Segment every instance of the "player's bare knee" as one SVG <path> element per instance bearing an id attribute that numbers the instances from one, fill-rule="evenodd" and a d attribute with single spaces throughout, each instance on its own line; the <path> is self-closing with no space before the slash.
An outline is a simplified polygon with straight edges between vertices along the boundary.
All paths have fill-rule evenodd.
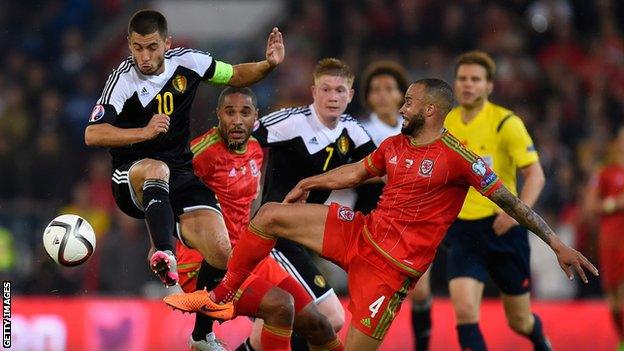
<path id="1" fill-rule="evenodd" d="M 260 316 L 262 318 L 270 325 L 291 326 L 294 319 L 294 301 L 292 295 L 281 289 L 277 288 L 271 288 L 262 299 L 259 310 Z"/>
<path id="2" fill-rule="evenodd" d="M 335 332 L 327 317 L 322 314 L 318 311 L 313 302 L 310 305 L 300 311 L 296 316 L 294 327 L 301 334 L 314 345 L 321 345 L 327 343 L 335 338 Z"/>
<path id="3" fill-rule="evenodd" d="M 479 306 L 475 304 L 471 303 L 463 303 L 465 304 L 460 304 L 455 307 L 455 311 L 458 323 L 462 324 L 465 323 L 473 323 L 478 322 L 479 316 Z"/>
<path id="4" fill-rule="evenodd" d="M 511 329 L 517 333 L 525 335 L 529 334 L 531 332 L 532 326 L 531 314 L 511 312 L 507 314 L 507 319 L 508 325 Z"/>
<path id="5" fill-rule="evenodd" d="M 256 226 L 268 233 L 272 233 L 277 225 L 279 219 L 278 215 L 283 205 L 275 202 L 268 202 L 261 206 L 257 213 L 254 217 L 252 222 Z"/>
<path id="6" fill-rule="evenodd" d="M 153 160 L 149 159 L 151 160 L 146 160 L 142 161 L 140 165 L 142 169 L 143 173 L 145 179 L 160 179 L 164 180 L 169 181 L 170 172 L 169 168 L 166 163 L 157 160 Z"/>
<path id="7" fill-rule="evenodd" d="M 411 293 L 410 296 L 412 301 L 415 303 L 423 304 L 427 302 L 431 297 L 431 292 L 428 285 L 427 286 L 423 286 L 419 287 L 418 284 Z"/>

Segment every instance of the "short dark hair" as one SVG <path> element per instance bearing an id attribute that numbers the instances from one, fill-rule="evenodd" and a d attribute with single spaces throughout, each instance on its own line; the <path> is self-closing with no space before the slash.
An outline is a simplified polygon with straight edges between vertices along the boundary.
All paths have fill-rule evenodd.
<path id="1" fill-rule="evenodd" d="M 486 53 L 482 51 L 474 50 L 465 53 L 459 56 L 456 61 L 455 68 L 455 75 L 457 75 L 457 72 L 460 66 L 466 64 L 476 64 L 482 66 L 486 71 L 486 77 L 487 81 L 492 81 L 494 77 L 496 70 L 496 65 L 494 61 L 491 56 Z"/>
<path id="2" fill-rule="evenodd" d="M 254 92 L 250 88 L 246 87 L 233 87 L 229 86 L 224 89 L 219 95 L 217 108 L 219 108 L 223 105 L 225 97 L 234 94 L 239 93 L 247 96 L 251 98 L 253 106 L 257 108 L 257 98 Z"/>
<path id="3" fill-rule="evenodd" d="M 352 84 L 354 79 L 354 75 L 350 68 L 347 64 L 336 58 L 325 58 L 320 60 L 319 60 L 313 72 L 313 76 L 315 80 L 324 75 L 334 76 L 346 78 L 349 84 Z"/>
<path id="4" fill-rule="evenodd" d="M 382 75 L 388 75 L 395 79 L 401 94 L 404 94 L 409 86 L 408 75 L 407 71 L 399 64 L 393 61 L 378 61 L 371 64 L 364 70 L 361 88 L 361 100 L 363 104 L 370 108 L 368 105 L 368 95 L 371 89 L 370 85 L 373 78 Z"/>
<path id="5" fill-rule="evenodd" d="M 168 33 L 167 21 L 163 14 L 157 11 L 144 9 L 136 12 L 129 21 L 128 30 L 129 37 L 133 32 L 144 36 L 158 31 L 158 32 L 162 38 L 166 38 Z"/>
<path id="6" fill-rule="evenodd" d="M 453 103 L 454 97 L 452 89 L 450 85 L 443 80 L 435 78 L 426 78 L 415 81 L 413 84 L 419 84 L 425 87 L 426 98 L 428 101 L 437 105 L 441 108 L 444 116 L 451 110 Z"/>

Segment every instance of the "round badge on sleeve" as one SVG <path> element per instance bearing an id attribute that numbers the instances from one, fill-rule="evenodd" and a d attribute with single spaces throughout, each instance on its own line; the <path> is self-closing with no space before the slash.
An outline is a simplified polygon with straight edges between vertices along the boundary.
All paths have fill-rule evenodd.
<path id="1" fill-rule="evenodd" d="M 98 104 L 99 105 L 95 105 L 90 116 L 89 122 L 95 122 L 103 118 L 104 114 L 105 114 L 105 110 L 103 106 Z"/>
<path id="2" fill-rule="evenodd" d="M 352 221 L 354 218 L 354 212 L 352 209 L 343 206 L 339 208 L 338 212 L 338 216 L 341 220 L 346 221 Z"/>

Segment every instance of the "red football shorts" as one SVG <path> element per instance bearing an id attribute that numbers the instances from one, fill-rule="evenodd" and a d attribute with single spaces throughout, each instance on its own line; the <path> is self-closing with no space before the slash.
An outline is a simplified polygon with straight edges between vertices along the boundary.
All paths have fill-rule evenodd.
<path id="1" fill-rule="evenodd" d="M 350 300 L 348 308 L 352 315 L 352 325 L 365 334 L 379 340 L 383 339 L 398 311 L 407 293 L 414 285 L 416 281 L 396 269 L 371 247 L 362 235 L 365 221 L 365 216 L 339 204 L 331 203 L 326 220 L 323 241 L 322 256 L 343 268 L 348 274 L 348 285 Z"/>
<path id="2" fill-rule="evenodd" d="M 249 277 L 245 281 L 239 290 L 243 291 L 255 278 L 259 277 L 280 288 L 288 292 L 292 295 L 295 302 L 295 311 L 297 312 L 313 300 L 305 289 L 290 276 L 271 256 L 269 256 L 259 263 Z M 192 292 L 196 290 L 197 278 L 203 258 L 200 253 L 196 250 L 189 248 L 177 241 L 176 246 L 176 252 L 178 267 L 179 279 L 179 283 L 184 292 Z"/>

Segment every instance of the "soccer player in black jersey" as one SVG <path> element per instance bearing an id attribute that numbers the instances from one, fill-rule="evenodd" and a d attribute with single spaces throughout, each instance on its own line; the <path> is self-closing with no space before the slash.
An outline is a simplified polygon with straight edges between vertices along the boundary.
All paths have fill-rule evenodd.
<path id="1" fill-rule="evenodd" d="M 176 285 L 178 278 L 172 240 L 173 232 L 187 245 L 200 251 L 204 258 L 198 280 L 198 289 L 213 286 L 222 278 L 231 249 L 226 228 L 213 192 L 194 175 L 191 162 L 192 156 L 189 147 L 189 110 L 200 82 L 234 86 L 248 86 L 260 80 L 283 61 L 285 53 L 282 35 L 275 27 L 268 37 L 265 61 L 233 65 L 216 60 L 209 54 L 198 50 L 182 48 L 171 49 L 171 40 L 167 32 L 167 21 L 161 13 L 151 10 L 141 10 L 133 15 L 128 25 L 128 44 L 131 54 L 110 75 L 101 96 L 91 114 L 85 133 L 86 145 L 110 148 L 113 166 L 112 187 L 117 206 L 125 213 L 135 218 L 145 218 L 155 250 L 150 259 L 151 268 L 167 286 Z M 207 335 L 195 335 L 197 330 L 205 330 L 207 322 L 212 326 L 212 319 L 198 321 L 192 337 L 196 340 L 204 339 Z"/>
<path id="2" fill-rule="evenodd" d="M 347 65 L 335 58 L 327 58 L 319 61 L 313 73 L 314 83 L 312 88 L 313 102 L 307 106 L 282 109 L 260 118 L 258 129 L 252 134 L 263 146 L 268 147 L 268 161 L 262 199 L 262 203 L 274 201 L 281 202 L 289 191 L 302 179 L 322 173 L 348 163 L 357 161 L 363 158 L 375 149 L 375 145 L 364 129 L 353 117 L 344 113 L 354 94 L 352 87 L 354 76 Z M 279 240 L 272 255 L 281 265 L 303 285 L 316 302 L 321 313 L 326 315 L 336 330 L 342 327 L 344 320 L 344 312 L 338 299 L 333 290 L 313 263 L 310 254 L 299 245 L 286 240 Z M 330 191 L 313 191 L 307 201 L 311 203 L 325 203 L 330 195 Z M 295 350 L 297 347 L 297 338 L 293 337 Z"/>

